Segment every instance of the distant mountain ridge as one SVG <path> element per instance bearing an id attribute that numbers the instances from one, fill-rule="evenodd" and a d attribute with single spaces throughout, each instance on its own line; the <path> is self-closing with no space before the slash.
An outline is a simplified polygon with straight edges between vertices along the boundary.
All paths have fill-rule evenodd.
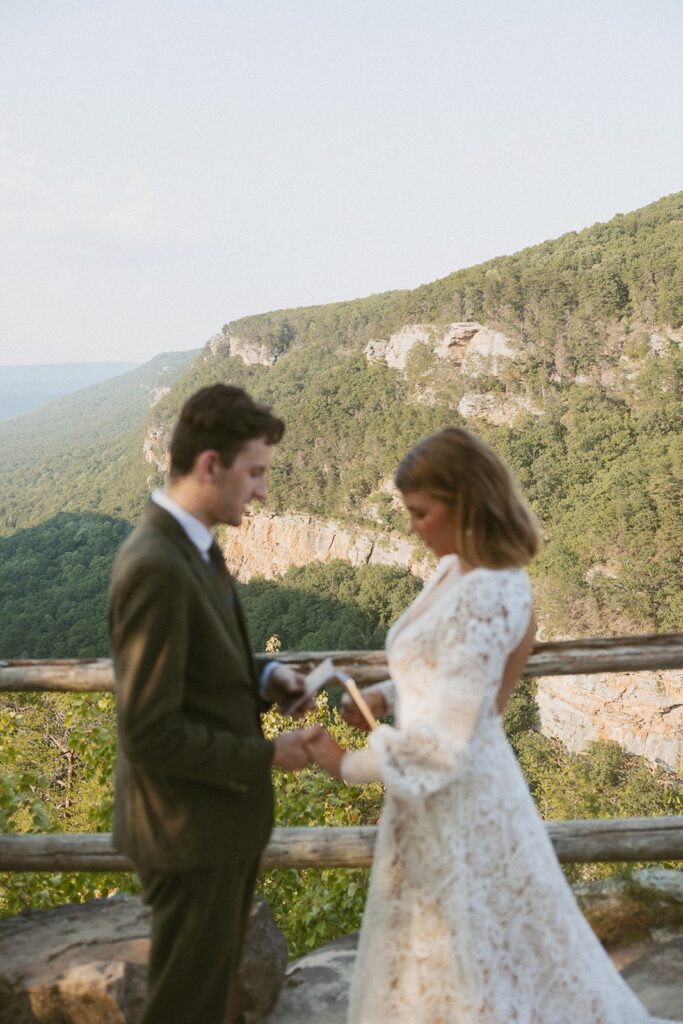
<path id="1" fill-rule="evenodd" d="M 0 536 L 35 527 L 62 513 L 106 515 L 131 524 L 139 516 L 151 487 L 163 480 L 170 429 L 185 398 L 199 387 L 219 381 L 242 385 L 285 417 L 288 430 L 274 457 L 267 513 L 288 513 L 271 559 L 267 550 L 260 552 L 258 571 L 271 575 L 285 565 L 288 552 L 325 551 L 325 538 L 344 536 L 356 556 L 385 549 L 374 535 L 385 534 L 392 554 L 403 550 L 405 519 L 390 482 L 401 456 L 420 438 L 448 423 L 465 423 L 489 441 L 512 467 L 543 526 L 545 545 L 533 568 L 539 612 L 547 635 L 573 635 L 677 629 L 683 621 L 682 431 L 680 413 L 683 390 L 683 192 L 612 220 L 454 274 L 411 291 L 396 291 L 336 304 L 270 312 L 226 324 L 199 352 L 179 354 L 171 366 L 166 355 L 122 376 L 7 424 L 0 424 Z M 253 558 L 246 530 L 230 534 L 230 550 L 246 579 Z M 252 519 L 252 532 L 265 530 L 267 516 Z"/>
<path id="2" fill-rule="evenodd" d="M 137 362 L 118 361 L 114 362 L 78 362 L 22 365 L 0 364 L 0 421 L 17 417 L 58 398 L 122 374 L 139 366 Z"/>
<path id="3" fill-rule="evenodd" d="M 163 479 L 170 428 L 185 398 L 199 387 L 220 379 L 242 385 L 285 416 L 288 430 L 272 464 L 269 509 L 315 518 L 323 538 L 331 521 L 358 532 L 403 531 L 406 523 L 391 488 L 392 473 L 404 452 L 425 435 L 449 423 L 465 423 L 489 441 L 511 465 L 543 526 L 546 546 L 534 566 L 539 607 L 547 632 L 568 635 L 677 629 L 683 621 L 683 430 L 680 413 L 683 396 L 683 191 L 609 221 L 451 275 L 411 291 L 395 291 L 330 305 L 274 311 L 225 324 L 168 394 L 151 411 L 145 451 L 156 481 Z M 242 565 L 239 535 L 229 540 Z M 300 542 L 292 519 L 292 547 Z M 282 550 L 277 551 L 272 563 L 282 565 Z"/>
<path id="4" fill-rule="evenodd" d="M 147 472 L 141 453 L 151 406 L 165 394 L 197 355 L 198 350 L 176 353 L 164 353 L 126 373 L 66 396 L 13 420 L 0 423 L 0 537 L 18 529 L 35 526 L 62 512 L 101 512 L 131 520 L 144 505 L 147 487 Z"/>

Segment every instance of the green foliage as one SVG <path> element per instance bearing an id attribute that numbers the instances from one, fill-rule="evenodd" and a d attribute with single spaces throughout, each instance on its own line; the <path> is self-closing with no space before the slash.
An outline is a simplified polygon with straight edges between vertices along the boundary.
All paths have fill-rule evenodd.
<path id="1" fill-rule="evenodd" d="M 104 831 L 110 824 L 115 737 L 112 695 L 19 695 L 3 698 L 0 708 L 0 753 L 4 769 L 0 782 L 0 826 L 6 831 Z M 559 743 L 535 732 L 537 718 L 533 682 L 525 679 L 514 692 L 505 714 L 505 726 L 542 815 L 550 819 L 683 814 L 683 795 L 678 783 L 611 743 L 595 743 L 584 754 L 571 754 Z M 358 927 L 367 892 L 368 874 L 366 869 L 292 870 L 264 871 L 258 889 L 270 902 L 295 956 Z M 382 788 L 379 784 L 351 788 L 333 781 L 314 768 L 295 775 L 275 772 L 276 823 L 281 826 L 376 825 L 381 810 Z M 25 907 L 43 908 L 69 901 L 78 902 L 121 890 L 138 891 L 135 878 L 127 874 L 0 874 L 0 916 L 17 912 Z M 343 746 L 354 749 L 366 742 L 365 736 L 349 728 L 340 718 L 332 695 L 322 694 L 317 710 L 308 716 L 305 724 L 322 723 Z M 581 865 L 565 869 L 571 879 L 595 878 L 632 871 L 641 865 Z M 272 710 L 265 718 L 265 731 L 269 737 L 292 725 Z"/>
<path id="2" fill-rule="evenodd" d="M 627 753 L 617 743 L 601 741 L 590 743 L 582 753 L 571 753 L 557 740 L 546 737 L 534 730 L 516 734 L 512 739 L 521 767 L 542 816 L 547 819 L 589 819 L 615 817 L 643 817 L 683 814 L 683 788 L 680 780 L 650 766 L 644 759 Z M 615 874 L 631 874 L 644 864 L 613 864 L 566 865 L 565 872 L 571 880 L 602 878 Z"/>
<path id="3" fill-rule="evenodd" d="M 650 333 L 683 324 L 683 192 L 633 213 L 409 291 L 384 293 L 356 301 L 256 315 L 224 326 L 225 345 L 190 362 L 192 353 L 163 356 L 123 377 L 64 399 L 0 428 L 0 657 L 92 657 L 107 654 L 104 613 L 107 576 L 115 551 L 144 506 L 151 479 L 141 451 L 146 425 L 164 433 L 191 391 L 219 380 L 243 385 L 286 417 L 287 432 L 273 459 L 271 507 L 333 517 L 357 528 L 402 529 L 404 522 L 385 486 L 401 457 L 421 437 L 459 419 L 456 407 L 465 390 L 526 399 L 537 411 L 508 426 L 473 425 L 511 465 L 542 524 L 545 546 L 533 569 L 538 610 L 546 631 L 572 635 L 679 629 L 683 618 L 683 440 L 680 411 L 683 394 L 683 353 L 674 342 L 657 359 L 648 356 Z M 44 830 L 89 831 L 108 828 L 114 734 L 111 707 L 95 698 L 11 696 L 0 700 L 0 827 L 16 831 Z M 254 579 L 242 590 L 258 648 L 276 633 L 288 650 L 381 647 L 387 626 L 413 597 L 420 584 L 400 570 L 334 564 L 289 570 L 281 580 Z M 681 813 L 680 790 L 642 761 L 603 743 L 578 756 L 538 734 L 532 682 L 524 682 L 513 695 L 505 715 L 506 729 L 545 817 Z M 356 926 L 364 899 L 366 872 L 312 871 L 270 873 L 262 883 L 297 953 Z M 495 377 L 464 378 L 456 361 L 440 360 L 424 345 L 415 346 L 403 375 L 362 354 L 369 340 L 387 338 L 406 324 L 427 324 L 437 331 L 453 321 L 477 318 L 515 338 L 521 355 Z M 298 778 L 277 776 L 279 817 L 281 824 L 351 824 L 377 821 L 379 787 L 347 790 L 309 771 Z M 134 886 L 131 876 L 10 875 L 0 879 L 0 914 Z M 237 338 L 279 357 L 274 366 L 250 365 L 229 355 L 229 343 Z M 345 742 L 359 743 L 328 706 L 317 712 Z M 578 877 L 616 870 L 595 866 L 569 870 Z M 150 399 L 159 385 L 172 389 L 149 413 Z M 616 372 L 625 359 L 633 376 Z"/>
<path id="4" fill-rule="evenodd" d="M 106 620 L 106 596 L 109 576 L 115 552 L 130 531 L 128 523 L 106 516 L 89 514 L 61 513 L 35 527 L 19 531 L 10 537 L 0 539 L 0 658 L 34 658 L 105 657 L 108 652 Z"/>
<path id="5" fill-rule="evenodd" d="M 359 927 L 366 898 L 369 873 L 367 869 L 345 869 L 266 870 L 260 878 L 258 890 L 271 904 L 277 921 L 287 936 L 290 957 L 295 957 Z M 294 775 L 282 772 L 275 772 L 277 826 L 340 826 L 377 824 L 382 802 L 382 787 L 378 784 L 350 788 L 332 780 L 314 767 Z M 365 743 L 365 736 L 345 724 L 336 709 L 330 709 L 324 692 L 319 699 L 317 711 L 308 716 L 305 724 L 321 723 L 344 747 L 354 749 Z M 273 736 L 289 725 L 274 711 L 270 711 L 265 720 L 266 735 Z"/>
<path id="6" fill-rule="evenodd" d="M 0 762 L 3 768 L 0 778 L 0 827 L 3 831 L 24 832 L 87 832 L 106 831 L 110 827 L 115 739 L 113 695 L 25 694 L 2 696 L 0 703 Z M 26 908 L 43 909 L 66 902 L 80 902 L 124 888 L 135 892 L 138 884 L 130 875 L 118 873 L 0 873 L 0 916 L 16 913 Z"/>
<path id="7" fill-rule="evenodd" d="M 132 519 L 140 514 L 147 494 L 146 469 L 142 454 L 142 446 L 150 405 L 159 390 L 171 387 L 197 353 L 189 352 L 161 354 L 142 366 L 108 381 L 67 396 L 24 416 L 0 424 L 0 535 L 41 523 L 50 516 L 63 512 L 94 512 Z"/>
<path id="8" fill-rule="evenodd" d="M 256 648 L 263 649 L 269 637 L 276 632 L 283 650 L 342 650 L 375 649 L 383 647 L 386 631 L 389 626 L 417 595 L 421 582 L 402 569 L 376 565 L 363 566 L 357 569 L 342 560 L 326 564 L 314 563 L 290 569 L 276 581 L 255 577 L 241 588 L 253 642 Z"/>
<path id="9" fill-rule="evenodd" d="M 535 567 L 538 612 L 547 630 L 573 634 L 676 629 L 682 620 L 681 517 L 683 354 L 675 343 L 658 358 L 645 358 L 650 332 L 683 322 L 683 192 L 626 216 L 457 273 L 413 291 L 392 292 L 348 302 L 255 315 L 224 326 L 225 341 L 190 362 L 191 352 L 161 357 L 141 368 L 0 427 L 0 535 L 14 533 L 64 512 L 108 515 L 131 524 L 141 514 L 152 477 L 140 451 L 145 423 L 165 436 L 184 399 L 198 387 L 220 380 L 241 384 L 286 416 L 287 433 L 274 455 L 270 506 L 339 519 L 360 529 L 402 529 L 404 521 L 385 488 L 401 457 L 418 439 L 448 423 L 458 422 L 457 404 L 465 388 L 529 400 L 539 412 L 498 428 L 482 420 L 473 424 L 511 464 L 543 526 L 546 549 Z M 520 354 L 498 377 L 464 377 L 456 361 L 438 359 L 425 344 L 414 347 L 404 375 L 363 355 L 365 344 L 415 322 L 439 331 L 449 322 L 477 317 L 516 338 Z M 0 652 L 47 653 L 57 632 L 42 614 L 43 601 L 33 607 L 36 581 L 21 570 L 14 575 L 14 600 L 3 608 L 3 629 L 12 646 Z M 69 635 L 70 655 L 104 650 L 100 611 Z M 280 357 L 273 366 L 248 365 L 228 352 L 235 339 Z M 81 566 L 80 589 L 91 588 L 96 609 L 103 605 L 104 578 L 95 564 Z M 609 381 L 621 358 L 636 359 L 633 380 Z M 161 385 L 172 388 L 149 412 L 150 395 Z M 63 593 L 68 606 L 76 577 L 72 572 Z M 111 559 L 118 539 L 112 534 L 110 551 L 102 556 Z M 59 555 L 66 569 L 66 536 Z"/>
<path id="10" fill-rule="evenodd" d="M 519 682 L 509 699 L 503 715 L 504 728 L 509 741 L 515 749 L 518 738 L 538 729 L 539 725 L 538 709 L 535 701 L 536 687 L 535 680 L 524 676 Z"/>

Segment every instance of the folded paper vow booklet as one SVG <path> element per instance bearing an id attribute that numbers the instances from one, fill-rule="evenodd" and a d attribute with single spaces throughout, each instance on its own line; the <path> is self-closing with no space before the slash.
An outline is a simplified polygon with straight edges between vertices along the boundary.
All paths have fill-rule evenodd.
<path id="1" fill-rule="evenodd" d="M 326 658 L 315 667 L 308 675 L 305 680 L 305 686 L 303 694 L 287 709 L 287 713 L 291 714 L 300 708 L 315 694 L 323 688 L 336 682 L 342 684 L 356 704 L 371 730 L 377 727 L 377 722 L 372 714 L 355 681 L 345 672 L 335 667 L 331 658 Z"/>

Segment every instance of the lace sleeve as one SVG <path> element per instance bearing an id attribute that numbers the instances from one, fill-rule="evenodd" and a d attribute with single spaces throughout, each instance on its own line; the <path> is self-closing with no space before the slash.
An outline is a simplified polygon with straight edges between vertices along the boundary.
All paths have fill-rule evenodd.
<path id="1" fill-rule="evenodd" d="M 396 691 L 395 684 L 390 678 L 381 682 L 373 684 L 372 686 L 365 688 L 365 692 L 373 691 L 380 692 L 384 698 L 385 704 L 385 715 L 394 715 L 396 708 Z"/>
<path id="2" fill-rule="evenodd" d="M 472 737 L 482 705 L 487 698 L 492 705 L 498 691 L 507 657 L 521 640 L 528 625 L 531 603 L 528 580 L 524 572 L 472 570 L 462 584 L 463 591 L 453 615 L 442 626 L 429 698 L 431 705 L 419 719 L 399 730 L 383 724 L 370 735 L 368 753 L 361 751 L 344 759 L 342 770 L 349 782 L 361 770 L 367 775 L 372 768 L 396 794 L 419 797 L 435 792 L 450 783 L 457 775 L 465 751 Z"/>
<path id="3" fill-rule="evenodd" d="M 346 784 L 352 785 L 376 781 L 380 778 L 378 769 L 377 758 L 373 749 L 368 746 L 357 750 L 347 751 L 342 760 L 340 767 L 342 779 Z M 390 678 L 365 688 L 363 692 L 379 691 L 384 697 L 387 715 L 395 715 L 396 707 L 396 689 L 395 684 Z"/>

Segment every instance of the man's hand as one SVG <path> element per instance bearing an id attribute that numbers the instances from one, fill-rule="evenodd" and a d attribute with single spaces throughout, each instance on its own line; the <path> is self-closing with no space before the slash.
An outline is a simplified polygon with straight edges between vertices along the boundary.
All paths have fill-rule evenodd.
<path id="1" fill-rule="evenodd" d="M 341 779 L 340 767 L 341 761 L 346 751 L 333 738 L 333 737 L 321 728 L 306 740 L 306 746 L 314 762 L 335 779 Z"/>
<path id="2" fill-rule="evenodd" d="M 284 770 L 295 771 L 308 767 L 313 761 L 307 743 L 314 740 L 317 734 L 323 732 L 322 727 L 317 725 L 308 728 L 292 730 L 278 735 L 274 741 L 274 749 L 273 766 Z"/>
<path id="3" fill-rule="evenodd" d="M 305 691 L 305 676 L 287 666 L 281 664 L 271 670 L 263 695 L 265 699 L 276 703 L 279 712 L 284 715 L 289 714 L 288 710 Z M 315 696 L 313 696 L 298 708 L 292 717 L 301 718 L 309 711 L 315 708 Z"/>
<path id="4" fill-rule="evenodd" d="M 369 733 L 370 728 L 355 702 L 347 692 L 342 697 L 340 709 L 343 719 L 352 726 Z M 381 691 L 368 688 L 362 691 L 367 704 L 374 717 L 378 719 L 386 714 L 387 710 L 385 698 Z"/>

